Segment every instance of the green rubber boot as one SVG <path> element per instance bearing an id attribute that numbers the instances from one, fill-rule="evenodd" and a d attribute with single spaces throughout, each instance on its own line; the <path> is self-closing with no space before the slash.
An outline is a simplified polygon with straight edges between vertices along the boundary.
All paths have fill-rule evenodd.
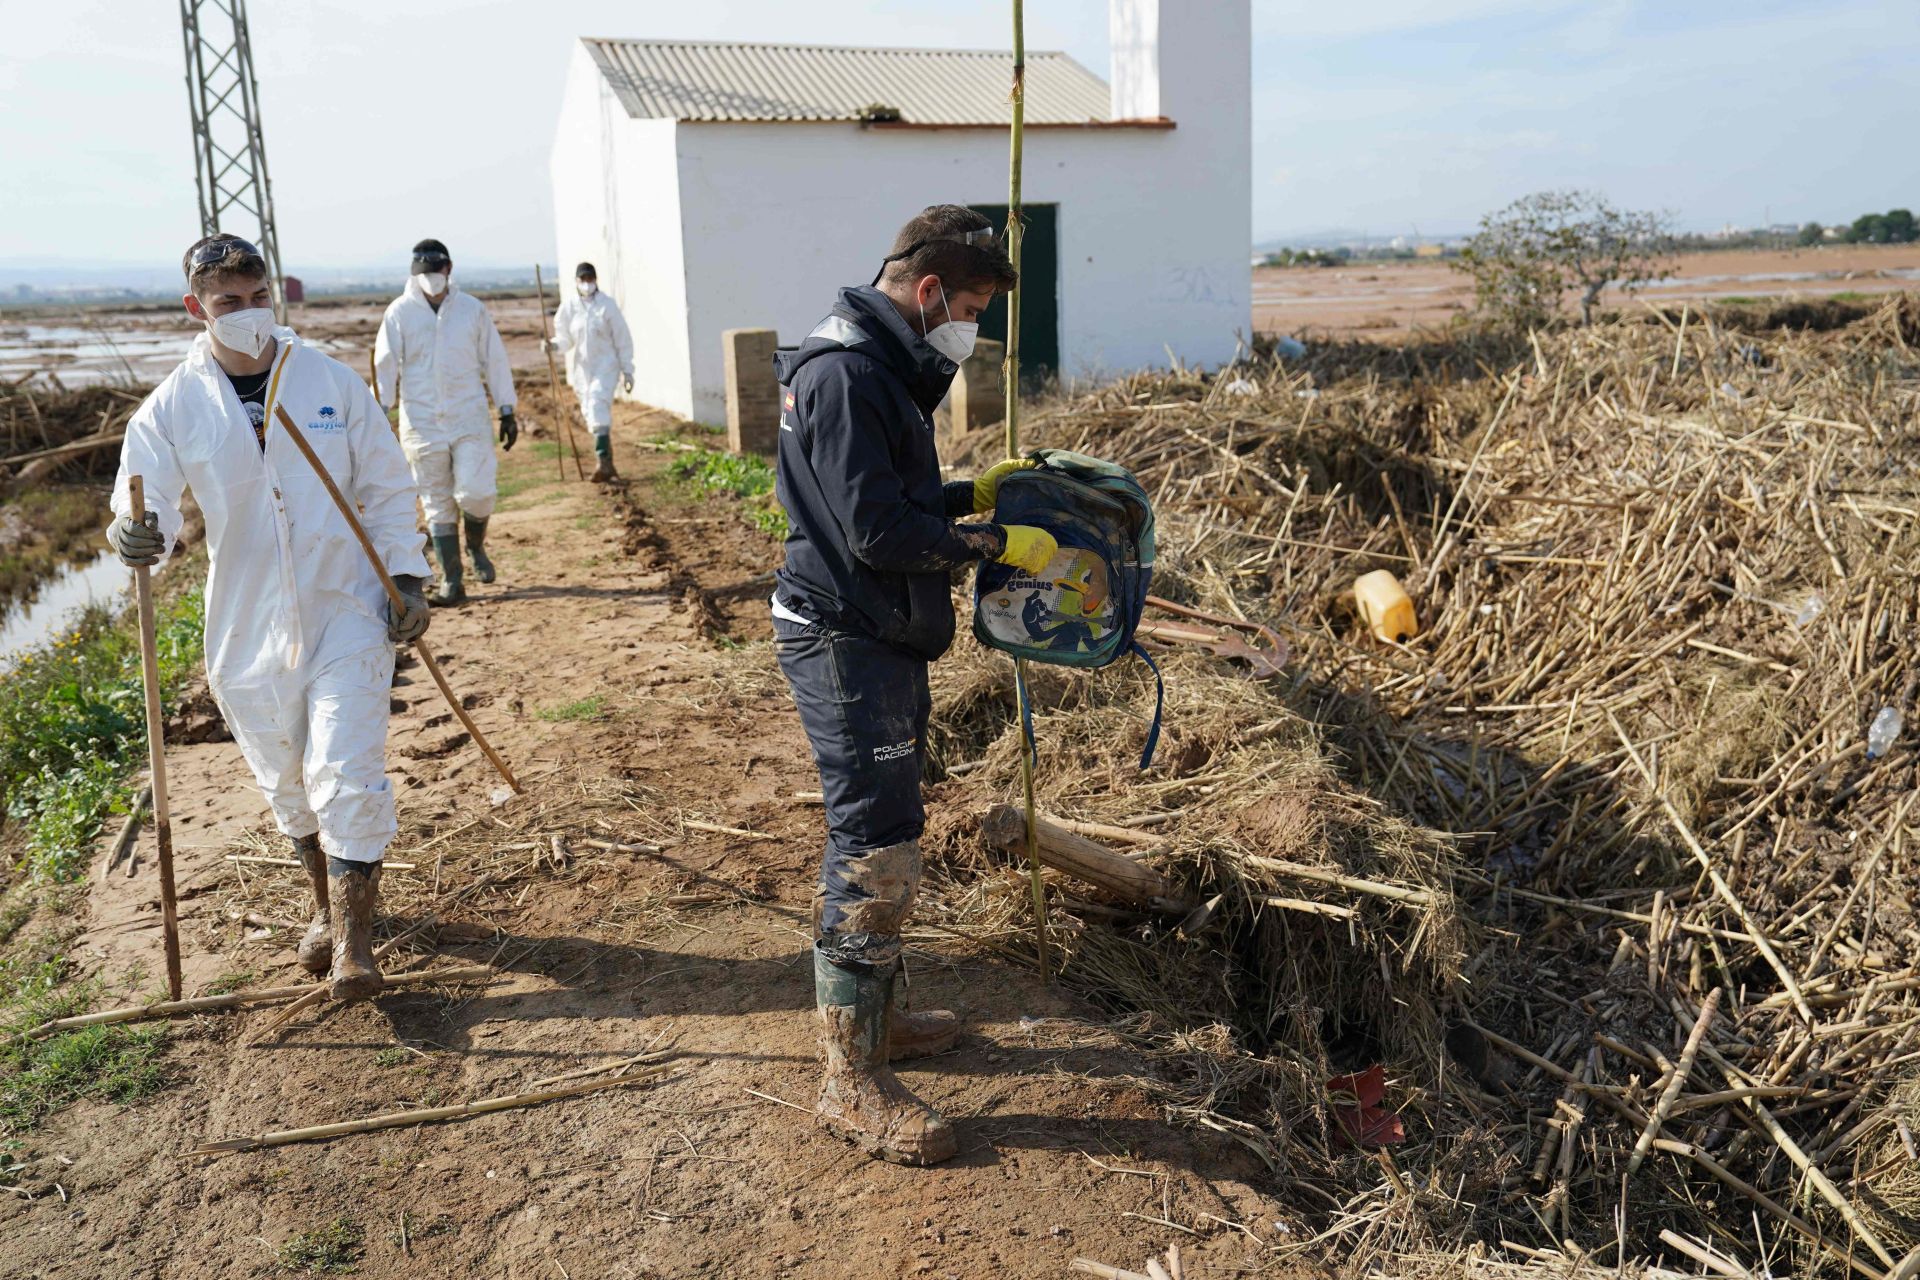
<path id="1" fill-rule="evenodd" d="M 595 470 L 591 478 L 595 483 L 615 483 L 619 478 L 614 467 L 611 443 L 610 432 L 595 432 L 593 438 L 597 461 Z"/>
<path id="2" fill-rule="evenodd" d="M 826 1071 L 816 1111 L 816 1123 L 880 1159 L 904 1165 L 926 1166 L 950 1159 L 957 1151 L 957 1137 L 951 1124 L 904 1086 L 888 1066 L 888 1034 L 897 961 L 880 966 L 845 967 L 834 964 L 815 949 L 816 999 L 821 1020 Z"/>
<path id="3" fill-rule="evenodd" d="M 430 604 L 442 607 L 463 604 L 467 599 L 463 584 L 463 568 L 460 554 L 459 535 L 455 528 L 449 527 L 443 532 L 437 528 L 433 531 L 432 541 L 441 572 L 440 588 L 430 598 Z"/>
<path id="4" fill-rule="evenodd" d="M 472 562 L 477 580 L 484 584 L 493 584 L 496 576 L 494 566 L 484 549 L 484 542 L 488 526 L 488 518 L 462 514 L 468 554 Z"/>

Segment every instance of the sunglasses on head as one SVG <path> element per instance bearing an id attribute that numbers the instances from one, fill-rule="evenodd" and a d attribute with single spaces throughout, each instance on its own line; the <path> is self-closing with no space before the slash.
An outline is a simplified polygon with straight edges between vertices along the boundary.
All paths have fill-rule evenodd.
<path id="1" fill-rule="evenodd" d="M 260 251 L 251 243 L 240 238 L 228 236 L 210 241 L 193 251 L 190 260 L 190 273 L 221 261 L 236 249 L 255 258 L 261 257 Z"/>
<path id="2" fill-rule="evenodd" d="M 930 244 L 941 242 L 951 242 L 989 251 L 1002 250 L 1001 232 L 995 228 L 989 227 L 962 232 L 957 232 L 928 237 L 914 242 L 902 251 L 888 256 L 882 260 L 881 266 L 872 283 L 877 285 L 888 263 L 908 258 Z"/>

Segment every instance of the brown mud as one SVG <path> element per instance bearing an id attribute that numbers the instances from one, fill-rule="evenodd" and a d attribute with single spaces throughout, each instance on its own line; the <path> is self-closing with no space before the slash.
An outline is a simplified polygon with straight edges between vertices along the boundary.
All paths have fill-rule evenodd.
<path id="1" fill-rule="evenodd" d="M 394 695 L 388 758 L 402 823 L 383 888 L 384 938 L 433 912 L 439 918 L 386 962 L 390 972 L 491 963 L 492 985 L 393 990 L 366 1004 L 316 1007 L 267 1035 L 272 1009 L 201 1016 L 172 1024 L 169 1089 L 132 1107 L 81 1102 L 24 1137 L 36 1172 L 0 1203 L 0 1248 L 14 1277 L 277 1276 L 288 1241 L 345 1217 L 359 1242 L 351 1264 L 361 1276 L 614 1277 L 1059 1276 L 1078 1255 L 1133 1269 L 1178 1242 L 1190 1276 L 1276 1274 L 1269 1248 L 1297 1218 L 1262 1192 L 1263 1166 L 1225 1134 L 1174 1128 L 1134 1079 L 1154 1072 L 1097 1011 L 1022 969 L 972 952 L 924 918 L 908 936 L 911 1003 L 959 1010 L 968 1029 L 954 1052 L 904 1065 L 901 1079 L 958 1123 L 961 1154 L 930 1171 L 879 1163 L 815 1128 L 808 1113 L 818 1084 L 806 914 L 822 833 L 808 748 L 764 644 L 765 575 L 779 549 L 736 517 L 729 499 L 698 501 L 658 479 L 670 455 L 635 444 L 675 423 L 624 404 L 615 408 L 623 491 L 555 479 L 544 386 L 526 396 L 533 437 L 502 468 L 504 497 L 489 544 L 500 574 L 462 609 L 437 611 L 427 637 L 476 720 L 526 783 L 526 795 L 493 804 L 499 783 L 416 664 L 404 664 Z M 307 912 L 300 870 L 228 859 L 287 855 L 232 743 L 200 742 L 169 753 L 187 990 L 301 982 L 293 952 Z M 658 1082 L 456 1122 L 213 1157 L 187 1155 L 199 1143 L 508 1094 L 650 1050 L 672 1054 Z M 95 874 L 71 954 L 113 1004 L 153 998 L 162 970 L 150 844 L 132 876 Z"/>

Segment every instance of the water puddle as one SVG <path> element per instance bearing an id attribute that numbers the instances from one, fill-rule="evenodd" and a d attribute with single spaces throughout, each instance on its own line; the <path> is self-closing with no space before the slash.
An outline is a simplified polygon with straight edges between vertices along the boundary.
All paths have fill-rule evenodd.
<path id="1" fill-rule="evenodd" d="M 0 381 L 14 381 L 42 371 L 53 374 L 67 388 L 97 385 L 145 385 L 159 382 L 186 356 L 199 329 L 190 325 L 0 323 Z M 305 344 L 324 351 L 336 350 L 342 344 L 330 338 L 302 338 Z M 45 390 L 49 385 L 38 379 L 33 385 Z"/>
<path id="2" fill-rule="evenodd" d="M 89 603 L 112 603 L 130 591 L 131 573 L 112 551 L 104 551 L 92 561 L 72 566 L 42 584 L 28 602 L 8 607 L 0 616 L 0 669 L 11 668 L 21 652 L 53 637 L 74 622 Z"/>

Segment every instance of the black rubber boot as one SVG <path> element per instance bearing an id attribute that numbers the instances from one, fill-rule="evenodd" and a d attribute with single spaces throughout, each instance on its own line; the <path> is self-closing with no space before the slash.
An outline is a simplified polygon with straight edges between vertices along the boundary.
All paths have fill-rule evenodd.
<path id="1" fill-rule="evenodd" d="M 484 584 L 493 584 L 496 575 L 494 565 L 485 553 L 484 544 L 488 523 L 487 517 L 475 517 L 462 513 L 468 554 L 472 562 L 477 580 Z"/>
<path id="2" fill-rule="evenodd" d="M 897 961 L 880 966 L 841 967 L 814 949 L 817 1005 L 821 1019 L 826 1071 L 816 1111 L 816 1123 L 878 1158 L 903 1165 L 924 1166 L 942 1162 L 957 1153 L 957 1137 L 950 1123 L 906 1088 L 888 1067 L 888 1031 Z"/>
<path id="3" fill-rule="evenodd" d="M 460 540 L 457 530 L 451 529 L 443 533 L 436 531 L 431 537 L 441 572 L 440 588 L 429 598 L 432 605 L 444 607 L 464 603 L 467 598 L 463 585 L 463 568 L 460 553 Z"/>
<path id="4" fill-rule="evenodd" d="M 318 976 L 326 976 L 331 963 L 332 935 L 330 927 L 328 861 L 321 848 L 318 833 L 310 835 L 290 838 L 294 854 L 308 876 L 314 899 L 314 915 L 296 948 L 296 957 L 301 967 Z"/>
<path id="5" fill-rule="evenodd" d="M 373 921 L 382 869 L 381 862 L 363 863 L 330 857 L 328 864 L 330 880 L 330 919 L 333 937 L 330 995 L 338 1001 L 367 999 L 382 990 L 385 983 L 373 955 Z"/>

